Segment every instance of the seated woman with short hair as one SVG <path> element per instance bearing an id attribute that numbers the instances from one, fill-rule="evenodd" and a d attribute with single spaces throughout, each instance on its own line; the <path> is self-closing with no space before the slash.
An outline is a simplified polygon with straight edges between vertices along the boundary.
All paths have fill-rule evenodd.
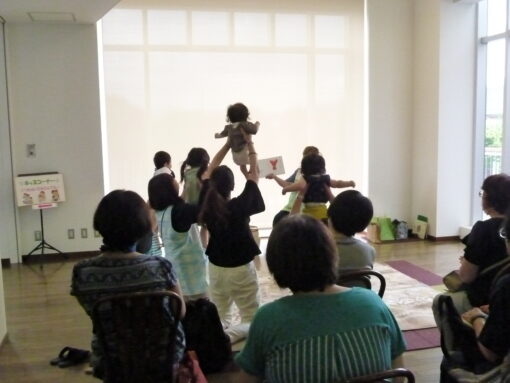
<path id="1" fill-rule="evenodd" d="M 94 228 L 103 236 L 103 245 L 99 256 L 78 262 L 73 269 L 71 292 L 76 298 L 87 314 L 91 317 L 94 304 L 101 298 L 117 294 L 146 291 L 172 291 L 183 297 L 171 263 L 163 257 L 145 255 L 135 251 L 137 242 L 151 231 L 152 225 L 148 206 L 140 196 L 133 191 L 115 190 L 106 195 L 100 202 L 94 215 Z M 102 348 L 93 333 L 91 364 L 94 370 L 94 375 L 101 378 L 103 373 L 102 356 Z M 174 366 L 178 364 L 184 354 L 185 346 L 184 333 L 179 322 L 175 352 Z M 184 316 L 185 307 L 183 303 L 181 317 Z"/>
<path id="2" fill-rule="evenodd" d="M 253 320 L 245 347 L 235 359 L 243 371 L 239 380 L 243 382 L 276 382 L 280 383 L 301 382 L 327 383 L 378 372 L 402 365 L 401 355 L 405 350 L 405 344 L 398 325 L 389 309 L 374 292 L 363 288 L 348 288 L 336 285 L 338 261 L 334 242 L 326 226 L 316 219 L 303 215 L 295 215 L 284 219 L 274 228 L 268 243 L 266 255 L 269 270 L 281 288 L 290 288 L 293 294 L 262 306 Z"/>
<path id="3" fill-rule="evenodd" d="M 505 356 L 510 352 L 510 277 L 510 265 L 506 265 L 496 276 L 492 285 L 488 308 L 489 316 L 479 307 L 475 307 L 461 315 L 464 319 L 472 324 L 476 336 L 478 340 L 478 345 L 481 353 L 486 360 L 493 363 L 500 363 Z M 510 257 L 510 241 L 508 233 L 510 233 L 510 210 L 501 229 L 501 235 L 504 239 L 506 244 L 507 252 Z"/>

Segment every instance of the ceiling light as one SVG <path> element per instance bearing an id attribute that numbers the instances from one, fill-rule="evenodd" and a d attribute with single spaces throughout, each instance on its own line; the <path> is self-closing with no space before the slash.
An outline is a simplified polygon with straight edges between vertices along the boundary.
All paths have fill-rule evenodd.
<path id="1" fill-rule="evenodd" d="M 72 23 L 76 22 L 76 18 L 74 14 L 69 12 L 28 12 L 28 15 L 33 22 L 59 23 Z"/>

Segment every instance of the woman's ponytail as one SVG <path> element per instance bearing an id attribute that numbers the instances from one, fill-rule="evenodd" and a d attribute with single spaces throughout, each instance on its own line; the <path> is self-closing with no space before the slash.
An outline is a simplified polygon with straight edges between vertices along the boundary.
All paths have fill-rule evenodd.
<path id="1" fill-rule="evenodd" d="M 213 171 L 209 180 L 209 188 L 204 199 L 199 216 L 199 222 L 204 223 L 207 227 L 218 226 L 223 226 L 227 223 L 229 213 L 227 203 L 230 197 L 230 194 L 234 187 L 234 177 L 232 172 L 228 167 L 223 165 L 218 167 Z"/>
<path id="2" fill-rule="evenodd" d="M 181 180 L 180 178 L 180 183 L 183 183 L 184 179 L 184 171 L 187 165 L 188 165 L 187 162 L 188 159 L 186 159 L 182 164 L 180 170 L 180 174 Z"/>

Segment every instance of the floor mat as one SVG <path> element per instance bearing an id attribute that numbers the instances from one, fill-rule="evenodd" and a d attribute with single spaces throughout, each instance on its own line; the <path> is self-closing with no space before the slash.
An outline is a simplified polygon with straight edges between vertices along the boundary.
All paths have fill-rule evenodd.
<path id="1" fill-rule="evenodd" d="M 440 347 L 440 334 L 436 326 L 433 328 L 404 331 L 403 334 L 406 341 L 407 347 L 407 351 L 412 351 L 426 349 L 431 348 Z"/>

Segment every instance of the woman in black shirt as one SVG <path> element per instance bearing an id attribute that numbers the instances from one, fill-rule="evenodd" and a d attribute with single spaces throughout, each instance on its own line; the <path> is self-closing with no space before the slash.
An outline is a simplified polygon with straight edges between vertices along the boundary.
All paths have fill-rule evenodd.
<path id="1" fill-rule="evenodd" d="M 499 230 L 504 220 L 505 213 L 510 206 L 510 176 L 503 173 L 487 177 L 483 182 L 480 194 L 482 201 L 482 207 L 484 211 L 490 218 L 486 220 L 476 222 L 473 226 L 471 232 L 463 241 L 466 245 L 464 255 L 460 257 L 459 277 L 466 284 L 466 288 L 460 291 L 444 293 L 450 296 L 456 309 L 459 314 L 469 311 L 472 307 L 486 305 L 489 301 L 489 291 L 494 277 L 502 267 L 505 259 L 509 261 L 504 240 L 499 236 Z M 451 343 L 453 338 L 450 329 L 443 326 L 439 313 L 438 303 L 440 294 L 434 300 L 432 308 L 436 322 L 443 331 L 445 346 L 449 351 L 452 347 Z"/>
<path id="2" fill-rule="evenodd" d="M 210 295 L 212 300 L 217 306 L 221 319 L 232 342 L 242 339 L 247 335 L 250 323 L 259 306 L 259 292 L 256 271 L 252 261 L 256 255 L 260 254 L 260 250 L 254 239 L 249 226 L 250 216 L 261 212 L 265 210 L 264 202 L 257 184 L 259 176 L 257 164 L 257 156 L 250 136 L 246 136 L 249 151 L 250 165 L 249 171 L 244 167 L 240 167 L 247 180 L 243 192 L 237 197 L 231 199 L 231 192 L 234 188 L 234 177 L 232 171 L 226 166 L 220 166 L 216 156 L 202 177 L 203 183 L 200 202 L 201 208 L 199 220 L 205 224 L 210 234 L 210 238 L 206 251 L 209 261 Z M 231 327 L 231 303 L 235 303 L 239 310 L 242 323 Z M 223 158 L 226 153 L 223 147 L 217 156 Z"/>

